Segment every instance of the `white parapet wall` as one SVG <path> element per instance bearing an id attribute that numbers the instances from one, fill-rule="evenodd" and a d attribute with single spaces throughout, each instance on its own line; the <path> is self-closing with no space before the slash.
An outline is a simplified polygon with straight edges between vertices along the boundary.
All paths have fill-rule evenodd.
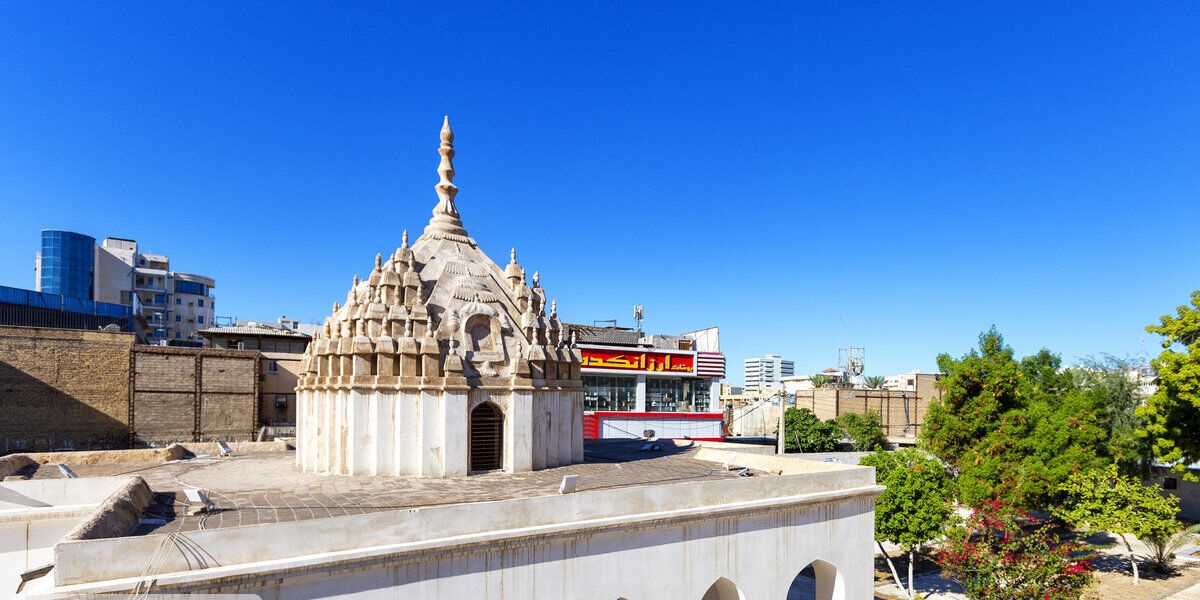
<path id="1" fill-rule="evenodd" d="M 98 477 L 74 479 L 46 479 L 0 482 L 0 598 L 6 598 L 15 594 L 22 573 L 54 562 L 53 550 L 54 544 L 92 514 L 101 503 L 128 481 L 129 477 Z"/>
<path id="2" fill-rule="evenodd" d="M 55 588 L 45 593 L 129 593 L 155 561 L 151 574 L 156 591 L 165 593 L 215 591 L 285 598 L 325 596 L 451 598 L 702 598 L 719 580 L 727 591 L 734 585 L 745 598 L 784 598 L 793 579 L 809 564 L 816 565 L 818 599 L 870 598 L 873 582 L 873 504 L 880 489 L 870 468 L 792 461 L 782 476 L 763 475 L 714 481 L 613 489 L 525 499 L 464 504 L 178 534 L 170 538 L 158 536 L 63 542 L 55 548 Z"/>

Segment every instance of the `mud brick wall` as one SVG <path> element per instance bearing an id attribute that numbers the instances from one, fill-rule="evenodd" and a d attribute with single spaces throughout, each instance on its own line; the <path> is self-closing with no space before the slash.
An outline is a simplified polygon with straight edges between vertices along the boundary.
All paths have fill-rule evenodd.
<path id="1" fill-rule="evenodd" d="M 130 352 L 136 337 L 131 334 L 94 331 L 14 327 L 2 326 L 0 330 L 0 454 L 21 451 L 42 451 L 64 449 L 89 450 L 127 447 L 129 440 L 128 416 Z"/>
<path id="2" fill-rule="evenodd" d="M 131 401 L 133 438 L 136 445 L 212 440 L 241 441 L 252 440 L 256 430 L 259 386 L 259 352 L 247 351 L 141 346 L 134 349 Z"/>
<path id="3" fill-rule="evenodd" d="M 852 412 L 861 414 L 870 411 L 880 414 L 886 436 L 898 438 L 917 435 L 929 405 L 937 393 L 935 388 L 936 378 L 931 374 L 917 382 L 916 391 L 843 389 L 800 390 L 796 394 L 796 407 L 809 409 L 821 420 L 834 419 L 840 414 Z"/>

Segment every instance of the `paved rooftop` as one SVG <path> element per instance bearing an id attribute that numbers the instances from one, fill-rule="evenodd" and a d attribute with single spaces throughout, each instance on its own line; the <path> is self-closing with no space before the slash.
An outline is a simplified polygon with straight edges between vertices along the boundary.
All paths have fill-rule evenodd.
<path id="1" fill-rule="evenodd" d="M 163 518 L 165 525 L 144 527 L 139 533 L 158 534 L 320 518 L 408 508 L 556 495 L 563 475 L 578 475 L 577 491 L 721 479 L 738 476 L 736 471 L 726 471 L 718 464 L 694 459 L 697 448 L 662 442 L 662 451 L 642 451 L 644 441 L 607 441 L 585 444 L 585 463 L 519 474 L 491 472 L 456 478 L 430 479 L 407 477 L 323 476 L 300 472 L 295 465 L 295 451 L 236 454 L 227 457 L 205 456 L 164 463 L 71 465 L 80 477 L 131 474 L 142 475 L 155 493 L 155 502 L 146 516 Z M 206 514 L 187 516 L 184 489 L 204 489 L 219 509 Z M 39 479 L 63 477 L 54 465 L 42 465 L 32 476 Z"/>

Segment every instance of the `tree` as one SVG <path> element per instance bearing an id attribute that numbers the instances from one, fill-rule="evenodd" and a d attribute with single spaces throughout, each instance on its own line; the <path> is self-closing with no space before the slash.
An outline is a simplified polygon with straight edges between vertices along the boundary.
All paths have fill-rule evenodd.
<path id="1" fill-rule="evenodd" d="M 1120 467 L 1121 472 L 1126 475 L 1144 477 L 1149 474 L 1150 459 L 1153 455 L 1148 438 L 1138 434 L 1144 420 L 1135 413 L 1147 397 L 1141 390 L 1141 366 L 1133 360 L 1105 354 L 1100 358 L 1087 358 L 1070 371 L 1078 387 L 1091 398 L 1098 411 L 1099 422 L 1107 434 L 1105 443 L 1107 452 Z"/>
<path id="2" fill-rule="evenodd" d="M 815 389 L 821 389 L 833 382 L 833 378 L 829 375 L 823 374 L 817 374 L 810 376 L 809 380 Z"/>
<path id="3" fill-rule="evenodd" d="M 869 389 L 878 389 L 882 387 L 886 380 L 885 376 L 866 376 L 863 381 L 865 387 Z"/>
<path id="4" fill-rule="evenodd" d="M 785 411 L 785 436 L 786 452 L 827 452 L 836 451 L 841 432 L 837 425 L 831 421 L 823 422 L 808 409 L 791 407 Z"/>
<path id="5" fill-rule="evenodd" d="M 913 579 L 914 555 L 919 546 L 939 537 L 952 515 L 952 488 L 943 467 L 937 460 L 914 448 L 907 448 L 895 452 L 877 451 L 860 459 L 859 464 L 874 467 L 876 471 L 876 481 L 887 488 L 875 501 L 875 538 L 887 561 L 898 586 L 903 589 L 891 558 L 882 545 L 882 541 L 890 541 L 909 553 L 908 576 L 908 598 L 914 598 Z"/>
<path id="6" fill-rule="evenodd" d="M 920 445 L 947 464 L 956 481 L 960 501 L 974 506 L 997 498 L 1022 507 L 1038 508 L 1052 504 L 1057 488 L 1070 474 L 1107 464 L 1110 460 L 1102 444 L 1106 433 L 1099 425 L 1093 400 L 1079 390 L 1070 374 L 1062 371 L 1060 358 L 1044 349 L 1018 362 L 994 327 L 980 335 L 978 348 L 956 360 L 944 353 L 937 358 L 940 370 L 945 374 L 938 382 L 940 397 L 931 404 L 921 430 Z"/>
<path id="7" fill-rule="evenodd" d="M 1092 578 L 1092 554 L 1079 544 L 1060 542 L 1047 525 L 1041 525 L 1029 515 L 999 501 L 992 501 L 976 507 L 963 526 L 950 529 L 947 544 L 936 556 L 945 574 L 962 584 L 967 598 L 983 600 L 1074 600 L 1080 597 Z"/>
<path id="8" fill-rule="evenodd" d="M 1186 470 L 1186 466 L 1200 460 L 1200 290 L 1192 293 L 1191 306 L 1183 305 L 1177 307 L 1178 316 L 1162 315 L 1159 325 L 1146 326 L 1146 331 L 1163 335 L 1163 352 L 1150 363 L 1159 376 L 1159 389 L 1148 398 L 1137 414 L 1145 419 L 1144 434 L 1150 441 L 1155 459 L 1170 465 L 1187 479 L 1195 480 L 1196 475 Z"/>
<path id="9" fill-rule="evenodd" d="M 855 451 L 872 451 L 880 449 L 888 442 L 883 429 L 880 415 L 872 410 L 865 413 L 844 413 L 836 417 L 835 421 L 852 443 Z"/>
<path id="10" fill-rule="evenodd" d="M 1176 519 L 1178 498 L 1160 495 L 1157 487 L 1144 485 L 1136 479 L 1120 476 L 1117 465 L 1111 464 L 1106 469 L 1090 471 L 1073 475 L 1062 487 L 1065 498 L 1063 504 L 1054 510 L 1054 514 L 1073 526 L 1088 532 L 1108 532 L 1118 535 L 1126 547 L 1131 565 L 1134 585 L 1138 584 L 1139 572 L 1132 548 L 1126 536 L 1133 535 L 1140 539 L 1166 540 L 1181 527 Z"/>

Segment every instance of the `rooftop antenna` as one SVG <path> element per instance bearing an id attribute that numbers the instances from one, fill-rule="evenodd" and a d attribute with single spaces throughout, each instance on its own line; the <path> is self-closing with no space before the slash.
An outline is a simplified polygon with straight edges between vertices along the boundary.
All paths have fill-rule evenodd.
<path id="1" fill-rule="evenodd" d="M 636 331 L 641 332 L 642 330 L 642 324 L 644 317 L 644 305 L 635 305 L 633 308 L 633 316 L 636 322 Z"/>
<path id="2" fill-rule="evenodd" d="M 865 348 L 859 347 L 848 347 L 839 349 L 838 369 L 844 373 L 845 379 L 845 383 L 853 385 L 859 383 L 865 367 Z"/>

